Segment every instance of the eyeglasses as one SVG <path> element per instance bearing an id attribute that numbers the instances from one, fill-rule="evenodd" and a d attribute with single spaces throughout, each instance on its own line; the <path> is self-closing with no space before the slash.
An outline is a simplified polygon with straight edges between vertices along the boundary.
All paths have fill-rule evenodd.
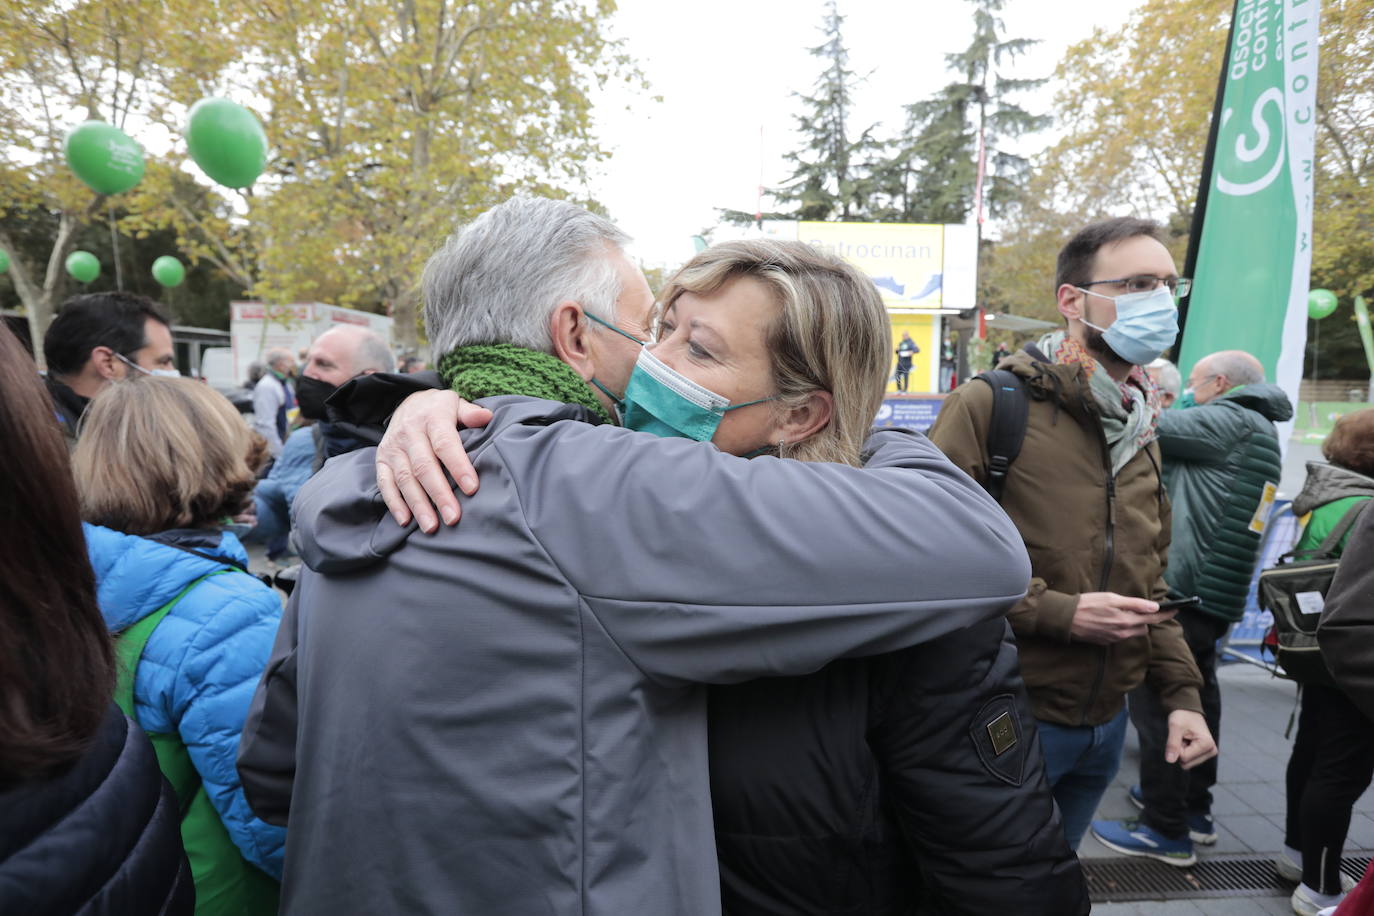
<path id="1" fill-rule="evenodd" d="M 1153 291 L 1161 285 L 1166 285 L 1175 297 L 1182 297 L 1187 296 L 1191 288 L 1191 279 L 1178 277 L 1163 278 L 1152 275 L 1137 275 L 1125 278 L 1093 281 L 1080 284 L 1084 287 L 1108 284 L 1123 286 L 1129 293 L 1141 293 Z"/>

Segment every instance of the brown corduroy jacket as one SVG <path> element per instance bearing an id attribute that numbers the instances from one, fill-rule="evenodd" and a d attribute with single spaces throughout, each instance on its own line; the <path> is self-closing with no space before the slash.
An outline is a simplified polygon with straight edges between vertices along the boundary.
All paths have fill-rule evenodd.
<path id="1" fill-rule="evenodd" d="M 1158 690 L 1166 708 L 1201 712 L 1198 669 L 1175 620 L 1150 627 L 1148 634 L 1104 646 L 1072 639 L 1070 629 L 1079 594 L 1104 591 L 1161 601 L 1168 591 L 1163 578 L 1172 516 L 1160 474 L 1160 455 L 1156 443 L 1139 452 L 1113 478 L 1100 413 L 1081 366 L 1055 364 L 1023 350 L 998 365 L 1022 377 L 1030 402 L 1025 441 L 1009 472 L 1002 504 L 1022 535 L 1033 566 L 1028 594 L 1008 614 L 1018 640 L 1023 674 L 1037 719 L 1072 726 L 1104 724 L 1121 711 L 1126 693 L 1146 680 Z M 987 479 L 987 442 L 993 395 L 990 385 L 974 379 L 947 396 L 929 436 L 953 462 L 980 483 Z"/>

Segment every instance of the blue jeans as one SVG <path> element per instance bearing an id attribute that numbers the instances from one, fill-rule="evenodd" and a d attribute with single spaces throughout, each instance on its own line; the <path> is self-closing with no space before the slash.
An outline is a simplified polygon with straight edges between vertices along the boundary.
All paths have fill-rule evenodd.
<path id="1" fill-rule="evenodd" d="M 1088 828 L 1098 804 L 1113 780 L 1120 766 L 1128 718 L 1124 708 L 1113 719 L 1103 725 L 1074 727 L 1037 720 L 1046 766 L 1046 773 L 1056 802 L 1059 806 L 1065 835 L 1071 849 L 1076 850 Z"/>

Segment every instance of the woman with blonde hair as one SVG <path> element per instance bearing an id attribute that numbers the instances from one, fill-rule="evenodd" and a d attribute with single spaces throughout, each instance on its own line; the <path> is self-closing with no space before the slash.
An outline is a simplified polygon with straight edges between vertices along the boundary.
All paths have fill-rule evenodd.
<path id="1" fill-rule="evenodd" d="M 938 913 L 1076 914 L 1088 911 L 1086 888 L 1053 802 L 1010 631 L 1001 617 L 899 652 L 835 661 L 808 676 L 771 678 L 709 689 L 709 766 L 723 909 L 727 913 L 907 913 L 919 906 Z M 864 464 L 863 448 L 885 390 L 891 334 L 887 313 L 871 281 L 848 263 L 801 243 L 755 240 L 724 243 L 700 252 L 669 281 L 661 296 L 655 339 L 642 349 L 624 392 L 603 392 L 616 401 L 622 426 L 663 437 L 682 437 L 742 458 Z M 461 406 L 452 394 L 423 394 L 396 412 L 388 440 L 406 433 L 411 466 L 433 463 L 429 432 L 452 424 Z M 390 474 L 378 474 L 388 506 L 403 496 L 388 480 L 413 478 L 393 442 Z M 767 595 L 769 581 L 789 571 L 759 568 L 756 581 L 739 586 L 749 594 Z M 891 531 L 918 531 L 929 519 L 892 518 Z M 668 494 L 700 483 L 667 474 L 660 484 Z M 937 593 L 940 583 L 912 581 L 912 592 Z M 593 322 L 627 338 L 630 334 L 588 313 Z M 853 533 L 838 527 L 832 535 L 840 545 Z M 435 509 L 410 501 L 415 516 Z M 465 472 L 444 457 L 456 480 Z M 652 583 L 654 568 L 636 570 Z"/>
<path id="2" fill-rule="evenodd" d="M 88 409 L 73 460 L 91 563 L 95 571 L 101 610 L 116 642 L 121 678 L 115 699 L 152 737 L 162 769 L 180 801 L 182 834 L 194 874 L 198 914 L 275 914 L 285 831 L 254 818 L 244 798 L 234 761 L 249 701 L 268 657 L 282 609 L 278 595 L 246 571 L 247 557 L 237 538 L 219 527 L 244 507 L 266 448 L 223 396 L 194 380 L 134 376 L 107 389 Z"/>

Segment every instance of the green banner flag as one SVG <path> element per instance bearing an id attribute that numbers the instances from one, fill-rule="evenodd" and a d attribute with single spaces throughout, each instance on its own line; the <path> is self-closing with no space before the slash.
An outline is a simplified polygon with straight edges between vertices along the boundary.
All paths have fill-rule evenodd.
<path id="1" fill-rule="evenodd" d="M 1367 304 L 1363 296 L 1357 294 L 1354 298 L 1354 307 L 1355 317 L 1371 376 L 1369 386 L 1369 400 L 1374 402 L 1374 334 L 1371 330 L 1371 321 Z"/>
<path id="2" fill-rule="evenodd" d="M 1195 213 L 1185 274 L 1193 276 L 1192 293 L 1181 306 L 1182 335 L 1178 363 L 1185 377 L 1199 358 L 1217 350 L 1238 349 L 1252 353 L 1263 363 L 1267 375 L 1297 402 L 1306 338 L 1306 301 L 1310 275 L 1319 0 L 1237 0 Z"/>

